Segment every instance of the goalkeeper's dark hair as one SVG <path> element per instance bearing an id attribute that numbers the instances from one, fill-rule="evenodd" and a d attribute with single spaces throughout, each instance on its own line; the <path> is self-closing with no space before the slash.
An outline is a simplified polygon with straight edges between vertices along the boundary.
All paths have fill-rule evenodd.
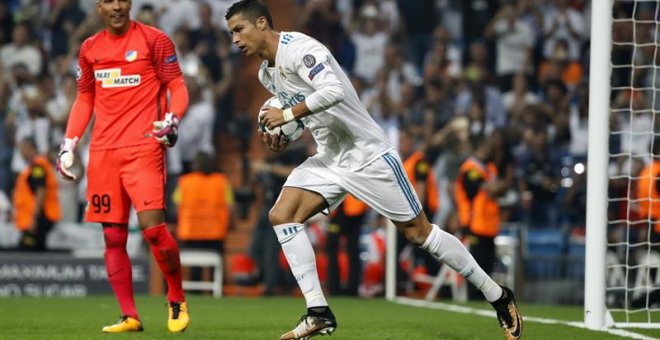
<path id="1" fill-rule="evenodd" d="M 236 15 L 241 14 L 245 16 L 245 18 L 251 22 L 256 24 L 257 19 L 261 17 L 265 17 L 268 24 L 271 29 L 274 28 L 273 23 L 272 17 L 268 7 L 258 0 L 243 0 L 236 2 L 229 7 L 226 13 L 225 18 L 227 20 Z"/>

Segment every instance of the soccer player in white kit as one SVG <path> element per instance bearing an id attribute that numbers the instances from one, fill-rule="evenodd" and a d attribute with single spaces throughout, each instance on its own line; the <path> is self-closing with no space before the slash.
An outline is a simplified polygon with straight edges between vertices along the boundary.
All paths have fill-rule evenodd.
<path id="1" fill-rule="evenodd" d="M 263 59 L 258 76 L 263 86 L 283 103 L 284 110 L 271 107 L 261 108 L 261 121 L 270 129 L 300 118 L 312 134 L 317 144 L 317 154 L 307 159 L 290 174 L 275 204 L 270 211 L 269 217 L 290 267 L 306 300 L 307 310 L 294 329 L 282 335 L 280 339 L 303 339 L 320 334 L 331 334 L 337 326 L 337 322 L 325 298 L 319 281 L 313 248 L 304 230 L 304 222 L 317 213 L 333 209 L 350 193 L 393 222 L 409 241 L 427 251 L 459 273 L 483 292 L 484 296 L 495 308 L 506 339 L 519 339 L 522 331 L 522 320 L 512 291 L 495 283 L 477 264 L 471 255 L 457 238 L 429 222 L 405 173 L 400 159 L 382 130 L 373 120 L 361 103 L 348 78 L 326 47 L 315 39 L 298 32 L 278 32 L 273 29 L 272 18 L 267 7 L 258 0 L 243 0 L 235 3 L 229 8 L 225 17 L 234 43 L 248 56 L 255 55 Z M 262 138 L 270 150 L 277 152 L 286 147 L 285 139 L 262 132 Z"/>

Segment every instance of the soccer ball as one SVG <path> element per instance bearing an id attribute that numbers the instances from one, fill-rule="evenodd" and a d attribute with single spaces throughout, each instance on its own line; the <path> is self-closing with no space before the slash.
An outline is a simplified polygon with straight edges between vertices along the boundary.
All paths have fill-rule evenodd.
<path id="1" fill-rule="evenodd" d="M 261 121 L 261 110 L 258 115 L 258 124 L 261 131 L 268 133 L 273 136 L 283 136 L 286 142 L 290 142 L 297 139 L 301 136 L 304 129 L 304 124 L 300 119 L 296 119 L 281 126 L 275 128 L 271 130 L 266 127 Z M 263 107 L 267 106 L 282 109 L 283 106 L 277 97 L 273 96 L 266 101 L 262 106 Z"/>

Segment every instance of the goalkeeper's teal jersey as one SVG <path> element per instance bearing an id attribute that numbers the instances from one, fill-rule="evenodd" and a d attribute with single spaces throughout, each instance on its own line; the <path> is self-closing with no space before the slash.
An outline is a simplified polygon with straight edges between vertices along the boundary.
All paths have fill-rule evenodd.
<path id="1" fill-rule="evenodd" d="M 298 32 L 281 32 L 274 66 L 268 67 L 268 60 L 262 63 L 259 73 L 259 79 L 264 86 L 283 103 L 284 107 L 291 107 L 304 101 L 314 114 L 302 118 L 305 125 L 311 132 L 317 144 L 318 155 L 314 156 L 327 165 L 339 166 L 346 169 L 357 170 L 372 162 L 393 148 L 384 132 L 365 109 L 350 81 L 338 63 L 326 47 L 315 39 Z"/>

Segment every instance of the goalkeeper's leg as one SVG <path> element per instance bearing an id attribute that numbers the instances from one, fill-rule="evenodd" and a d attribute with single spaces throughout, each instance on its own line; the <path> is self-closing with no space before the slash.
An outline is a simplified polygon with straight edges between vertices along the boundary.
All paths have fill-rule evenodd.
<path id="1" fill-rule="evenodd" d="M 142 331 L 142 325 L 139 319 L 135 305 L 133 292 L 131 263 L 126 250 L 126 246 L 128 234 L 128 229 L 126 225 L 104 224 L 103 227 L 105 246 L 105 250 L 104 259 L 108 276 L 108 279 L 118 301 L 122 312 L 120 320 L 115 324 L 103 328 L 102 331 L 108 333 L 116 333 Z"/>

